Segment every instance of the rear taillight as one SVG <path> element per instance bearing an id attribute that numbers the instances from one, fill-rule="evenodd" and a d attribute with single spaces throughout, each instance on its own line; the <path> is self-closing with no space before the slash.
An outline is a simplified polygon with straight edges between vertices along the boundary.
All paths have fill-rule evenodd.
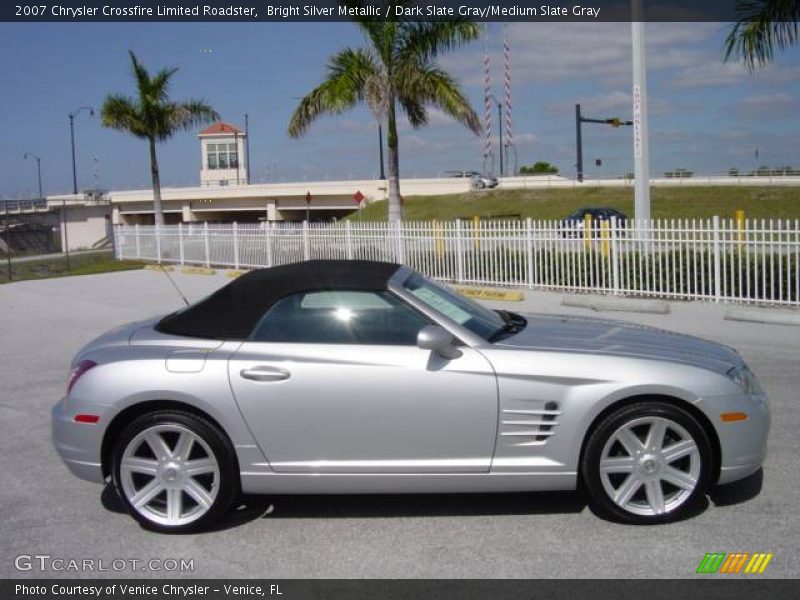
<path id="1" fill-rule="evenodd" d="M 93 361 L 89 360 L 81 360 L 75 367 L 70 374 L 67 386 L 67 394 L 69 394 L 71 390 L 81 376 L 98 364 Z"/>

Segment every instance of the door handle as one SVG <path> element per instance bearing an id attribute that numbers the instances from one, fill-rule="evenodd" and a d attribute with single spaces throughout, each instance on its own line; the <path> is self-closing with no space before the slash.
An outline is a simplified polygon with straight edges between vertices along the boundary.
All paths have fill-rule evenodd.
<path id="1" fill-rule="evenodd" d="M 287 380 L 290 376 L 290 372 L 282 368 L 267 366 L 257 366 L 249 369 L 244 369 L 240 371 L 240 376 L 245 379 L 264 382 Z"/>

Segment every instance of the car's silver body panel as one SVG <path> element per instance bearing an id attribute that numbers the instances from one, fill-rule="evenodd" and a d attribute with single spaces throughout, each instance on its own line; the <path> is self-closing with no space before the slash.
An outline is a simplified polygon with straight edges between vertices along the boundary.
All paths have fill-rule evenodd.
<path id="1" fill-rule="evenodd" d="M 591 425 L 603 411 L 618 402 L 638 396 L 664 396 L 698 409 L 714 427 L 721 449 L 720 484 L 739 479 L 759 469 L 764 457 L 769 420 L 767 401 L 750 397 L 724 373 L 744 364 L 733 350 L 696 338 L 623 323 L 594 319 L 527 315 L 527 328 L 493 345 L 429 308 L 399 286 L 408 271 L 401 269 L 389 289 L 461 340 L 461 357 L 449 360 L 420 347 L 319 345 L 204 340 L 163 334 L 153 330 L 153 318 L 113 330 L 84 347 L 74 359 L 98 362 L 53 410 L 53 435 L 56 448 L 71 470 L 84 479 L 102 482 L 101 451 L 105 430 L 118 413 L 146 401 L 171 401 L 194 407 L 214 419 L 231 439 L 239 462 L 243 491 L 253 493 L 357 493 L 558 490 L 575 488 L 582 444 Z M 74 423 L 72 417 L 80 412 L 100 415 L 98 424 Z M 747 421 L 722 423 L 721 412 L 747 412 Z M 267 374 L 260 381 L 242 376 L 255 368 Z"/>

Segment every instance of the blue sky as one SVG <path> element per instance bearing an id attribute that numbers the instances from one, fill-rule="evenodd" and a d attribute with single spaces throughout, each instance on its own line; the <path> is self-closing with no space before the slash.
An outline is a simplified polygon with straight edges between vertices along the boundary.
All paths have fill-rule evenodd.
<path id="1" fill-rule="evenodd" d="M 326 59 L 344 45 L 363 45 L 362 35 L 350 23 L 31 24 L 0 24 L 3 88 L 0 97 L 0 161 L 0 198 L 28 197 L 36 194 L 35 164 L 22 158 L 25 151 L 41 155 L 45 193 L 71 191 L 68 113 L 81 105 L 100 106 L 107 92 L 133 93 L 127 51 L 132 48 L 148 67 L 180 66 L 171 94 L 176 99 L 198 97 L 207 100 L 226 120 L 243 126 L 244 112 L 250 115 L 252 180 L 291 180 L 371 177 L 377 174 L 377 126 L 365 108 L 319 120 L 301 140 L 289 140 L 285 128 L 297 99 L 321 80 Z M 722 172 L 733 166 L 748 170 L 758 164 L 800 166 L 800 49 L 781 53 L 774 65 L 750 75 L 741 65 L 722 63 L 722 41 L 728 26 L 714 23 L 656 23 L 647 25 L 652 172 L 684 167 L 702 173 Z M 574 176 L 574 104 L 581 101 L 586 116 L 631 118 L 630 25 L 625 23 L 511 24 L 513 125 L 521 165 L 544 159 L 558 165 L 565 175 Z M 76 120 L 79 185 L 93 188 L 97 171 L 102 189 L 121 189 L 149 187 L 147 143 L 101 127 L 98 119 L 82 113 Z M 406 176 L 427 176 L 454 169 L 480 169 L 484 142 L 433 110 L 429 127 L 416 131 L 401 123 L 401 172 Z M 588 125 L 583 129 L 587 175 L 616 175 L 632 169 L 631 129 Z M 163 185 L 197 185 L 200 159 L 196 132 L 185 132 L 158 147 Z M 441 64 L 458 76 L 480 115 L 483 102 L 482 41 L 440 59 Z M 495 94 L 502 96 L 501 24 L 490 25 Z M 604 167 L 595 169 L 594 159 L 602 158 Z"/>

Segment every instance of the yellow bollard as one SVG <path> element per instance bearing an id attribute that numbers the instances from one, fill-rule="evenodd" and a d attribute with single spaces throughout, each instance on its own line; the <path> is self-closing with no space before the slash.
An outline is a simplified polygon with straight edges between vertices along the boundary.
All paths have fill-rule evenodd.
<path id="1" fill-rule="evenodd" d="M 736 230 L 737 230 L 736 236 L 739 243 L 743 242 L 744 238 L 745 223 L 745 219 L 746 219 L 744 210 L 736 210 L 735 213 Z"/>
<path id="2" fill-rule="evenodd" d="M 433 223 L 434 232 L 435 248 L 436 257 L 441 259 L 444 255 L 445 246 L 444 239 L 444 231 L 442 226 L 437 222 L 439 221 L 434 220 Z"/>
<path id="3" fill-rule="evenodd" d="M 477 251 L 480 247 L 480 216 L 474 214 L 473 218 L 474 236 L 474 242 L 475 248 Z"/>
<path id="4" fill-rule="evenodd" d="M 584 226 L 583 230 L 584 244 L 586 250 L 591 249 L 592 245 L 592 217 L 590 213 L 586 213 L 584 217 Z"/>
<path id="5" fill-rule="evenodd" d="M 609 234 L 610 230 L 608 221 L 605 220 L 601 222 L 601 252 L 603 257 L 608 257 L 610 253 L 610 236 Z"/>

